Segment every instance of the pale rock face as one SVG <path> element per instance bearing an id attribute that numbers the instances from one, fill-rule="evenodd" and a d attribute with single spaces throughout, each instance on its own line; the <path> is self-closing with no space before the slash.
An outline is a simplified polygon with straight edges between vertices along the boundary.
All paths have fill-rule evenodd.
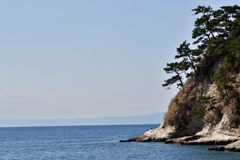
<path id="1" fill-rule="evenodd" d="M 238 139 L 238 129 L 234 129 L 229 127 L 229 119 L 227 113 L 225 113 L 219 123 L 214 122 L 203 128 L 201 128 L 203 125 L 203 121 L 197 121 L 192 118 L 192 119 L 186 127 L 185 131 L 177 131 L 175 127 L 173 126 L 166 126 L 164 129 L 162 123 L 158 128 L 149 130 L 144 133 L 143 135 L 147 137 L 162 138 L 166 138 L 166 139 L 184 136 L 194 135 L 203 137 L 193 141 L 192 142 L 198 142 L 219 141 L 224 141 Z M 217 92 L 216 85 L 214 84 L 210 84 L 206 82 L 202 82 L 203 91 L 197 95 L 208 96 L 215 96 Z M 200 127 L 200 132 L 199 130 Z"/>
<path id="2" fill-rule="evenodd" d="M 183 131 L 177 131 L 175 127 L 173 126 L 166 126 L 164 129 L 162 123 L 158 128 L 149 130 L 144 133 L 143 135 L 148 137 L 161 138 L 169 138 L 185 136 L 189 135 L 193 135 L 197 132 L 198 132 L 197 135 L 205 133 L 211 130 L 208 126 L 208 129 L 206 128 L 199 132 L 198 131 L 202 129 L 203 123 L 203 121 L 199 120 L 194 120 L 194 118 L 192 118 L 192 119 L 186 127 L 187 128 Z M 205 82 L 206 83 L 202 83 L 203 88 L 204 88 L 202 93 L 201 94 L 201 95 L 206 96 L 214 96 L 216 93 L 216 85 L 212 84 L 210 85 Z"/>
<path id="3" fill-rule="evenodd" d="M 236 148 L 240 148 L 240 141 L 236 141 L 238 142 L 231 143 L 224 147 L 227 149 Z"/>
<path id="4" fill-rule="evenodd" d="M 195 134 L 198 135 L 207 135 L 207 133 L 208 133 L 212 130 L 212 126 L 210 123 L 209 125 L 205 127 L 200 131 Z"/>
<path id="5" fill-rule="evenodd" d="M 174 132 L 175 134 L 175 127 L 171 126 L 166 126 L 168 127 L 163 128 L 163 124 L 161 124 L 158 128 L 149 130 L 144 133 L 145 136 L 159 138 L 170 138 L 170 137 Z"/>
<path id="6" fill-rule="evenodd" d="M 229 125 L 229 119 L 227 114 L 225 113 L 222 118 L 221 120 L 214 129 L 214 133 L 215 132 L 231 136 L 238 136 L 238 129 L 230 128 Z"/>
<path id="7" fill-rule="evenodd" d="M 207 88 L 206 93 L 201 94 L 204 96 L 215 96 L 217 91 L 217 86 L 215 84 L 211 84 L 210 86 L 209 84 L 208 90 Z"/>
<path id="8" fill-rule="evenodd" d="M 210 126 L 212 125 L 210 124 L 206 127 L 202 129 L 203 130 L 199 132 L 195 135 L 204 135 L 204 137 L 197 140 L 195 140 L 195 142 L 212 141 L 225 141 L 238 139 L 238 129 L 230 128 L 229 125 L 229 119 L 227 113 L 225 113 L 222 118 L 220 122 L 214 127 Z"/>
<path id="9" fill-rule="evenodd" d="M 220 121 L 214 121 L 206 126 L 204 126 L 205 121 L 201 120 L 195 120 L 191 117 L 188 125 L 184 126 L 184 129 L 177 130 L 174 126 L 169 125 L 164 127 L 163 123 L 157 128 L 146 131 L 143 135 L 136 137 L 132 138 L 132 141 L 138 141 L 151 140 L 156 141 L 156 139 L 169 140 L 168 142 L 174 142 L 188 144 L 206 144 L 213 143 L 217 144 L 235 142 L 233 141 L 239 140 L 239 147 L 240 145 L 240 141 L 238 135 L 238 129 L 230 128 L 229 123 L 229 116 L 226 112 L 222 117 Z M 209 96 L 213 97 L 217 95 L 217 86 L 209 80 L 205 79 L 205 80 L 201 82 L 198 86 L 198 90 L 196 92 L 196 96 Z M 221 64 L 223 62 L 217 62 L 209 72 L 213 75 Z M 190 107 L 194 108 L 197 102 L 194 101 L 188 101 Z"/>
<path id="10" fill-rule="evenodd" d="M 229 127 L 229 119 L 227 114 L 225 113 L 222 118 L 220 122 L 216 125 L 210 124 L 202 129 L 200 132 L 196 133 L 196 135 L 206 135 L 212 133 L 210 134 L 215 134 L 215 133 L 227 135 L 232 136 L 238 136 L 238 129 L 234 129 Z"/>

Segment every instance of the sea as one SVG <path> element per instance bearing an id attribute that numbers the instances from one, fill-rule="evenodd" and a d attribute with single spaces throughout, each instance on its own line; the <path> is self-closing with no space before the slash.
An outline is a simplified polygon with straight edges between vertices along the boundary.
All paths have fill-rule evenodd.
<path id="1" fill-rule="evenodd" d="M 50 126 L 42 127 L 8 127 L 0 128 L 0 160 L 83 160 L 144 160 L 148 159 L 155 160 L 159 159 L 160 160 L 211 160 L 215 159 L 222 160 L 240 159 L 240 153 L 236 152 L 207 151 L 208 145 L 194 145 L 166 144 L 162 142 L 132 142 L 120 143 L 119 140 L 125 140 L 131 137 L 137 136 L 152 128 L 157 128 L 160 124 L 149 124 L 147 125 L 108 125 L 86 126 L 58 126 L 54 127 Z"/>

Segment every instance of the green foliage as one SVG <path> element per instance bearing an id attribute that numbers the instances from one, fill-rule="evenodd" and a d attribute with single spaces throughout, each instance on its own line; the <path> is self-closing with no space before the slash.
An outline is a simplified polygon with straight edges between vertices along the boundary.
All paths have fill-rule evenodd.
<path id="1" fill-rule="evenodd" d="M 202 14 L 202 16 L 201 17 L 196 19 L 195 24 L 195 28 L 193 29 L 192 36 L 193 39 L 196 39 L 193 44 L 197 44 L 202 43 L 198 46 L 203 50 L 204 50 L 207 48 L 208 42 L 212 37 L 216 37 L 214 35 L 214 33 L 218 31 L 218 24 L 216 20 L 213 20 L 214 16 L 213 15 L 214 11 L 213 10 L 210 6 L 208 7 L 202 6 L 198 6 L 198 7 L 192 10 L 193 11 L 195 12 L 195 15 Z"/>
<path id="2" fill-rule="evenodd" d="M 175 58 L 177 62 L 172 63 L 168 63 L 166 68 L 163 69 L 170 74 L 174 74 L 171 78 L 167 79 L 163 85 L 169 89 L 172 84 L 177 84 L 178 89 L 184 86 L 183 80 L 185 75 L 187 78 L 190 74 L 193 78 L 189 80 L 186 87 L 183 91 L 179 93 L 178 98 L 186 98 L 186 103 L 179 99 L 175 99 L 175 104 L 177 104 L 177 108 L 171 107 L 171 111 L 166 119 L 169 124 L 173 125 L 177 128 L 184 128 L 189 122 L 188 112 L 192 103 L 192 100 L 196 98 L 195 89 L 201 89 L 197 91 L 201 93 L 202 89 L 200 88 L 192 87 L 191 84 L 197 85 L 203 82 L 212 83 L 216 84 L 219 97 L 217 100 L 211 97 L 202 96 L 198 97 L 196 108 L 193 108 L 190 114 L 196 118 L 194 119 L 203 119 L 206 121 L 216 120 L 222 116 L 222 109 L 226 109 L 231 115 L 229 118 L 230 126 L 234 126 L 238 127 L 240 120 L 240 98 L 239 83 L 236 79 L 237 76 L 239 79 L 240 67 L 240 7 L 236 5 L 232 6 L 225 6 L 221 7 L 217 10 L 213 10 L 211 7 L 199 6 L 192 10 L 197 16 L 192 33 L 192 37 L 194 40 L 193 44 L 196 49 L 191 49 L 190 44 L 184 41 L 177 50 Z M 214 117 L 209 112 L 209 111 L 214 112 Z M 187 91 L 191 91 L 191 88 L 195 92 L 185 92 Z M 187 103 L 190 99 L 191 103 Z M 203 118 L 208 117 L 207 120 Z M 190 94 L 186 96 L 185 94 Z"/>
<path id="3" fill-rule="evenodd" d="M 236 60 L 236 59 L 235 55 L 234 55 L 229 54 L 225 56 L 225 60 L 223 64 L 219 67 L 218 71 L 214 74 L 214 80 L 215 82 L 218 86 L 218 88 L 217 88 L 220 94 L 220 98 L 223 99 L 227 98 L 229 101 L 231 96 L 232 96 L 231 93 L 235 93 L 233 84 L 238 83 L 236 80 L 236 77 L 231 77 L 229 74 L 234 71 L 233 70 Z M 224 103 L 225 106 L 228 103 Z"/>
<path id="4" fill-rule="evenodd" d="M 196 59 L 197 57 L 195 56 L 199 56 L 203 53 L 202 52 L 193 50 L 189 48 L 190 43 L 188 43 L 185 41 L 179 46 L 181 47 L 177 48 L 177 56 L 176 54 L 175 59 L 183 58 L 183 61 L 186 61 L 185 66 L 186 64 L 186 70 L 190 69 L 189 68 L 193 69 L 196 74 L 195 61 L 196 63 Z"/>
<path id="5" fill-rule="evenodd" d="M 236 5 L 232 6 L 224 6 L 217 10 L 213 10 L 211 7 L 199 6 L 193 10 L 195 13 L 195 15 L 201 14 L 202 16 L 195 21 L 195 27 L 192 34 L 192 38 L 196 39 L 193 44 L 199 44 L 198 49 L 204 51 L 202 63 L 202 68 L 206 67 L 210 62 L 218 60 L 221 56 L 225 56 L 224 62 L 218 70 L 214 75 L 214 81 L 218 86 L 218 90 L 221 96 L 221 100 L 229 101 L 231 96 L 233 96 L 236 92 L 234 88 L 233 84 L 237 84 L 235 77 L 229 75 L 237 71 L 238 71 L 238 67 L 240 55 L 240 7 Z"/>
<path id="6" fill-rule="evenodd" d="M 197 107 L 192 110 L 190 115 L 195 116 L 194 120 L 195 119 L 196 120 L 197 119 L 204 118 L 205 114 L 206 111 L 204 107 Z"/>
<path id="7" fill-rule="evenodd" d="M 176 83 L 178 88 L 181 88 L 184 84 L 183 80 L 184 76 L 188 77 L 189 75 L 197 77 L 197 80 L 201 81 L 205 79 L 213 81 L 217 85 L 217 89 L 221 97 L 217 100 L 212 97 L 208 97 L 200 96 L 197 102 L 197 106 L 191 111 L 191 115 L 195 116 L 196 119 L 203 118 L 210 111 L 216 112 L 217 110 L 215 107 L 216 102 L 223 102 L 224 106 L 230 106 L 231 110 L 234 115 L 240 115 L 240 98 L 239 93 L 235 88 L 240 85 L 236 80 L 236 75 L 238 75 L 240 71 L 239 64 L 240 66 L 240 6 L 235 5 L 233 6 L 224 6 L 217 10 L 213 10 L 210 6 L 199 6 L 192 10 L 197 16 L 192 33 L 192 37 L 194 40 L 193 44 L 197 45 L 197 49 L 191 49 L 190 44 L 185 41 L 177 48 L 177 53 L 174 58 L 178 60 L 178 62 L 168 63 L 166 68 L 163 69 L 168 73 L 174 74 L 172 77 L 166 80 L 163 86 L 170 88 L 171 85 Z M 218 65 L 219 65 L 217 70 L 213 75 L 211 67 Z"/>
<path id="8" fill-rule="evenodd" d="M 176 97 L 175 102 L 177 105 L 178 103 L 178 99 Z"/>
<path id="9" fill-rule="evenodd" d="M 195 116 L 195 119 L 200 119 L 200 118 L 205 120 L 206 121 L 208 120 L 204 119 L 204 116 L 209 113 L 206 111 L 213 111 L 213 113 L 216 108 L 215 105 L 217 100 L 210 96 L 199 96 L 199 99 L 198 99 L 196 107 L 191 111 L 190 115 Z M 209 116 L 213 119 L 212 120 L 214 119 L 211 115 Z"/>
<path id="10" fill-rule="evenodd" d="M 197 61 L 197 57 L 203 53 L 199 50 L 193 50 L 189 48 L 190 43 L 188 43 L 185 41 L 184 41 L 177 50 L 177 54 L 174 59 L 178 59 L 182 58 L 182 61 L 178 62 L 171 63 L 167 63 L 167 67 L 163 69 L 168 73 L 171 73 L 169 74 L 175 73 L 175 75 L 168 79 L 164 81 L 166 83 L 162 84 L 163 87 L 167 87 L 167 89 L 170 89 L 170 86 L 175 83 L 177 83 L 177 88 L 181 88 L 184 84 L 182 74 L 185 74 L 186 77 L 188 77 L 193 74 L 186 72 L 190 69 L 194 70 L 195 74 L 196 73 L 196 69 L 195 64 L 198 60 Z"/>
<path id="11" fill-rule="evenodd" d="M 235 109 L 234 111 L 234 115 L 239 115 L 240 114 L 239 109 Z"/>
<path id="12" fill-rule="evenodd" d="M 168 73 L 170 74 L 174 73 L 175 75 L 172 77 L 166 80 L 164 84 L 162 84 L 163 87 L 167 87 L 167 89 L 170 89 L 170 86 L 175 83 L 177 83 L 177 87 L 180 88 L 184 85 L 183 81 L 181 80 L 183 79 L 181 75 L 181 74 L 187 70 L 187 62 L 185 61 L 181 61 L 183 62 L 167 63 L 167 67 L 163 69 Z"/>
<path id="13" fill-rule="evenodd" d="M 200 15 L 200 17 L 196 19 L 194 26 L 195 26 L 192 33 L 192 38 L 196 40 L 192 44 L 198 44 L 198 48 L 194 50 L 189 48 L 190 44 L 184 41 L 177 50 L 177 54 L 174 59 L 183 59 L 179 62 L 169 63 L 173 65 L 171 67 L 168 62 L 167 67 L 163 69 L 168 73 L 173 73 L 177 74 L 165 81 L 164 87 L 169 87 L 173 84 L 178 82 L 177 87 L 181 88 L 183 85 L 182 78 L 183 78 L 181 74 L 184 73 L 188 77 L 189 75 L 193 75 L 192 73 L 187 71 L 190 69 L 197 73 L 198 63 L 201 61 L 203 67 L 207 68 L 208 62 L 217 59 L 219 55 L 226 55 L 228 54 L 235 55 L 231 53 L 234 50 L 236 53 L 236 49 L 239 53 L 239 45 L 237 45 L 239 41 L 240 29 L 239 25 L 240 23 L 240 7 L 236 5 L 234 6 L 224 6 L 217 10 L 213 10 L 211 7 L 199 6 L 193 10 L 195 15 Z M 233 58 L 229 63 L 234 64 Z M 172 68 L 178 68 L 177 72 Z M 203 59 L 200 57 L 203 55 Z M 202 74 L 204 73 L 198 72 Z"/>

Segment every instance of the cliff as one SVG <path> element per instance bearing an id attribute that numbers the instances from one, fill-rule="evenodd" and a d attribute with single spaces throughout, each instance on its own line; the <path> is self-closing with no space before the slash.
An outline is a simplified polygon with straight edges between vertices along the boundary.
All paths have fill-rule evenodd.
<path id="1" fill-rule="evenodd" d="M 223 102 L 219 102 L 217 105 L 219 113 L 214 113 L 211 111 L 204 117 L 211 120 L 207 122 L 202 119 L 196 121 L 193 116 L 190 115 L 191 110 L 196 107 L 196 103 L 197 97 L 202 96 L 219 96 L 217 90 L 216 84 L 212 82 L 213 75 L 218 69 L 218 67 L 222 65 L 223 61 L 218 61 L 213 64 L 211 68 L 207 74 L 210 76 L 199 82 L 196 78 L 189 78 L 187 82 L 173 99 L 169 105 L 168 110 L 164 118 L 164 122 L 158 128 L 149 130 L 142 135 L 125 140 L 121 140 L 120 142 L 155 142 L 176 143 L 180 143 L 185 145 L 202 144 L 228 144 L 240 140 L 238 136 L 238 123 L 234 122 L 234 119 L 238 116 L 232 115 L 231 108 L 226 106 L 224 108 Z M 215 119 L 211 119 L 208 114 L 211 114 Z M 236 75 L 238 80 L 240 80 L 240 76 Z M 236 148 L 235 151 L 239 151 Z"/>
<path id="2" fill-rule="evenodd" d="M 197 40 L 192 44 L 199 44 L 195 50 L 189 48 L 190 44 L 184 41 L 177 50 L 177 54 L 174 59 L 183 59 L 180 62 L 168 63 L 164 70 L 168 73 L 176 75 L 165 81 L 164 87 L 168 87 L 177 82 L 177 87 L 181 88 L 175 97 L 171 101 L 168 107 L 168 111 L 164 117 L 164 121 L 158 128 L 149 130 L 142 135 L 125 140 L 119 142 L 146 142 L 155 141 L 153 142 L 163 141 L 166 143 L 180 143 L 184 145 L 209 144 L 229 144 L 224 147 L 208 148 L 211 150 L 219 150 L 240 151 L 239 124 L 240 126 L 240 36 L 240 7 L 236 5 L 234 6 L 224 6 L 219 9 L 214 11 L 211 7 L 199 6 L 195 9 L 195 15 L 202 14 L 202 16 L 195 21 L 195 27 L 191 36 Z M 187 79 L 186 83 L 183 82 L 182 74 L 186 75 Z"/>

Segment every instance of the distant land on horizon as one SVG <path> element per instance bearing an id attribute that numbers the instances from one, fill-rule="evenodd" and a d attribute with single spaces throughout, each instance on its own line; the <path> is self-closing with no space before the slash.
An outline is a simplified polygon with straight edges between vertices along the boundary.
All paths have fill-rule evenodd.
<path id="1" fill-rule="evenodd" d="M 163 118 L 165 114 L 166 113 L 158 113 L 154 114 L 142 115 L 123 117 L 109 117 L 93 118 L 89 118 L 69 119 L 16 119 L 4 120 L 0 120 L 0 127 L 17 127 L 38 126 L 67 126 L 88 125 L 118 125 L 139 124 L 160 124 L 163 122 Z"/>

